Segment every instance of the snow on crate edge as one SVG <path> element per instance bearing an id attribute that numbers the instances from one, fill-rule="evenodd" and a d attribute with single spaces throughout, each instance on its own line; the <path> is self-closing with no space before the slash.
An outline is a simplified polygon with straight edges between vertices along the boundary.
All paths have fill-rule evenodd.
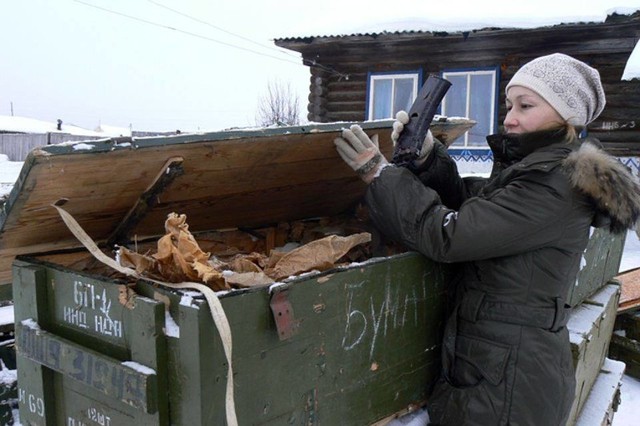
<path id="1" fill-rule="evenodd" d="M 180 338 L 180 330 L 179 326 L 171 315 L 171 313 L 167 310 L 165 313 L 165 334 L 167 337 L 171 337 Z"/>
<path id="2" fill-rule="evenodd" d="M 604 424 L 609 424 L 604 422 L 614 401 L 615 393 L 620 386 L 626 365 L 622 362 L 605 358 L 603 366 L 592 388 L 581 412 L 576 422 L 576 426 L 592 426 Z"/>
<path id="3" fill-rule="evenodd" d="M 140 373 L 147 375 L 156 375 L 156 371 L 153 369 L 147 366 L 141 364 L 134 361 L 125 361 L 120 364 L 122 365 L 132 369 Z"/>
<path id="4" fill-rule="evenodd" d="M 610 301 L 613 293 L 619 291 L 619 286 L 615 285 L 606 285 L 594 295 L 573 309 L 567 324 L 567 329 L 569 330 L 571 343 L 578 345 L 585 339 L 589 339 L 593 325 L 601 316 L 606 315 L 604 308 Z"/>
<path id="5" fill-rule="evenodd" d="M 41 330 L 41 329 L 39 325 L 36 321 L 31 318 L 27 318 L 29 319 L 22 320 L 21 323 L 24 326 L 30 328 L 34 330 Z"/>

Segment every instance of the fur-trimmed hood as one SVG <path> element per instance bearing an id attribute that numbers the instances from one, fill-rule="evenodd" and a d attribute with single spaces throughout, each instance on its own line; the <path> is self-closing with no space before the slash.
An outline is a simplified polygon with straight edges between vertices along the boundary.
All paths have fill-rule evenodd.
<path id="1" fill-rule="evenodd" d="M 598 212 L 594 221 L 594 226 L 602 226 L 609 225 L 610 230 L 615 233 L 620 233 L 630 228 L 634 227 L 640 216 L 640 184 L 627 168 L 615 158 L 609 155 L 592 143 L 586 141 L 581 144 L 580 148 L 570 154 L 563 162 L 563 167 L 568 173 L 572 185 L 587 195 L 593 200 Z"/>

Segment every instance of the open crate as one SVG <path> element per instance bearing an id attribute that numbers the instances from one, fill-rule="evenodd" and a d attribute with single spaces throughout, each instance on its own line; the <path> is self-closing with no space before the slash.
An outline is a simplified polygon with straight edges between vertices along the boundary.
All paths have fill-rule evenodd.
<path id="1" fill-rule="evenodd" d="M 13 272 L 20 416 L 22 424 L 145 424 L 224 425 L 228 364 L 206 301 L 196 292 L 167 288 L 144 279 L 133 280 L 106 269 L 79 244 L 50 205 L 60 202 L 109 257 L 114 244 L 131 245 L 158 237 L 168 212 L 186 213 L 191 231 L 206 240 L 205 233 L 246 232 L 260 239 L 266 250 L 277 245 L 271 229 L 284 222 L 352 213 L 364 193 L 365 186 L 337 156 L 332 141 L 347 123 L 140 139 L 114 139 L 38 149 L 30 154 L 0 217 L 0 283 L 9 279 L 8 265 L 13 262 Z M 423 402 L 439 369 L 439 345 L 445 315 L 445 288 L 449 270 L 414 253 L 382 254 L 362 263 L 348 263 L 327 271 L 294 277 L 281 282 L 217 294 L 232 330 L 234 400 L 239 424 L 369 424 Z M 379 134 L 383 152 L 390 157 L 390 121 L 363 123 L 365 130 Z M 434 134 L 459 128 L 455 123 L 441 122 L 433 126 Z"/>

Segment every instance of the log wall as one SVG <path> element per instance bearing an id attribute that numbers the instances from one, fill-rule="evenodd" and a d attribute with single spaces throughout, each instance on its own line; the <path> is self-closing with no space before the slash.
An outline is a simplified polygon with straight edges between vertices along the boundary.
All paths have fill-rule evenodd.
<path id="1" fill-rule="evenodd" d="M 621 153 L 620 144 L 635 144 L 632 153 L 640 154 L 640 80 L 620 81 L 625 65 L 640 36 L 640 11 L 630 15 L 610 15 L 605 22 L 566 24 L 530 29 L 489 28 L 475 31 L 450 33 L 410 32 L 281 39 L 275 41 L 276 45 L 301 53 L 305 64 L 310 65 L 310 87 L 307 119 L 314 122 L 365 121 L 367 78 L 369 72 L 403 71 L 421 69 L 425 79 L 428 74 L 453 69 L 492 67 L 499 69 L 500 95 L 498 105 L 498 122 L 502 124 L 506 111 L 504 105 L 504 87 L 520 66 L 536 57 L 556 52 L 561 52 L 585 61 L 599 70 L 607 96 L 607 105 L 603 113 L 588 129 L 606 145 L 611 144 Z"/>

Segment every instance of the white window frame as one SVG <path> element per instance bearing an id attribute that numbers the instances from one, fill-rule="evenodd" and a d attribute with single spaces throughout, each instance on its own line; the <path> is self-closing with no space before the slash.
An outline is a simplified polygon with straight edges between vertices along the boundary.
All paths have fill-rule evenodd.
<path id="1" fill-rule="evenodd" d="M 466 76 L 467 89 L 465 94 L 467 94 L 465 116 L 469 117 L 471 101 L 471 75 L 491 75 L 492 77 L 491 97 L 490 106 L 491 109 L 490 114 L 491 119 L 489 125 L 489 134 L 495 133 L 496 123 L 496 104 L 497 93 L 496 89 L 498 81 L 498 71 L 494 68 L 489 69 L 465 70 L 455 70 L 443 71 L 442 75 L 445 79 L 449 76 Z M 457 145 L 454 147 L 462 148 L 462 147 L 471 149 L 476 148 L 484 149 L 487 146 L 469 145 L 468 142 L 469 136 L 467 131 L 464 135 L 464 146 Z M 442 107 L 443 115 L 446 115 L 447 108 L 446 104 L 447 100 L 446 95 L 441 105 Z"/>
<path id="2" fill-rule="evenodd" d="M 420 87 L 421 73 L 420 71 L 409 71 L 407 72 L 379 73 L 371 73 L 368 79 L 367 96 L 368 100 L 367 109 L 367 120 L 373 120 L 373 108 L 375 100 L 374 97 L 374 86 L 376 81 L 385 80 L 391 80 L 392 83 L 391 90 L 392 95 L 390 100 L 391 102 L 391 106 L 392 116 L 387 118 L 393 118 L 393 110 L 396 79 L 404 79 L 411 78 L 413 81 L 413 95 L 411 101 L 412 104 L 418 93 Z"/>

